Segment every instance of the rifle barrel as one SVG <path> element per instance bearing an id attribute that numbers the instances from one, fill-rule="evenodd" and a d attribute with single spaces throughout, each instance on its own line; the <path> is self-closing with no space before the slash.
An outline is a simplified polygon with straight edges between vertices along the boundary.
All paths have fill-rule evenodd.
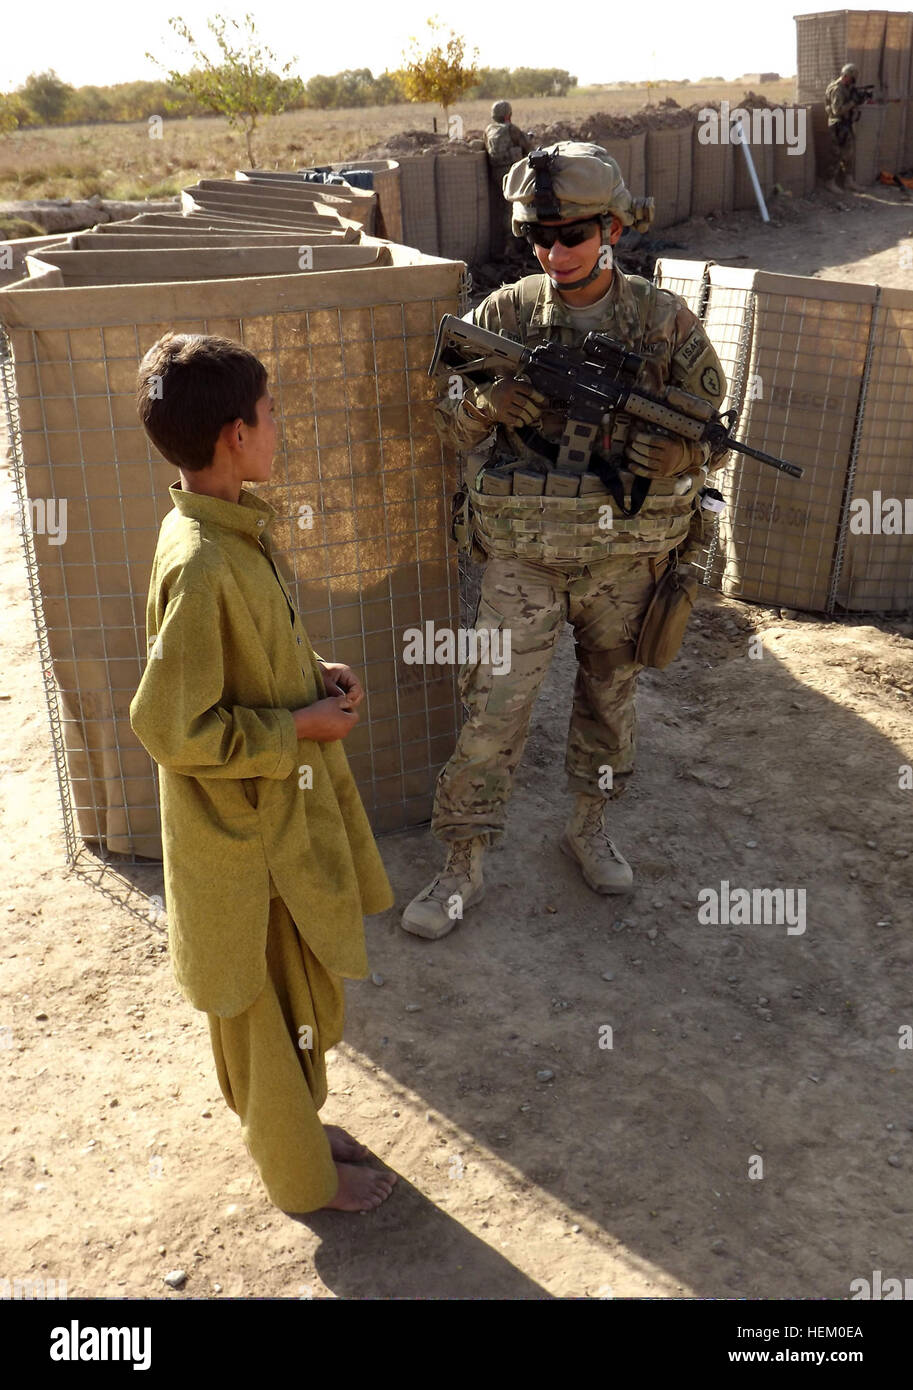
<path id="1" fill-rule="evenodd" d="M 765 463 L 795 478 L 801 478 L 805 470 L 799 466 L 791 464 L 767 453 L 739 441 L 728 439 L 727 448 L 749 456 L 757 460 Z"/>

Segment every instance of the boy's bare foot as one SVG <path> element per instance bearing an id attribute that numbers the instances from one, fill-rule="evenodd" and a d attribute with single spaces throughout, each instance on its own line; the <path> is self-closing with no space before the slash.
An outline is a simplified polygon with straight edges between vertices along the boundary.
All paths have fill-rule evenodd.
<path id="1" fill-rule="evenodd" d="M 333 1125 L 324 1125 L 333 1158 L 338 1161 L 353 1163 L 366 1160 L 370 1155 L 368 1148 L 355 1139 L 350 1133 L 341 1127 Z"/>
<path id="2" fill-rule="evenodd" d="M 388 1198 L 397 1179 L 397 1175 L 389 1171 L 382 1172 L 373 1168 L 336 1162 L 336 1167 L 339 1178 L 338 1190 L 333 1199 L 326 1204 L 326 1209 L 356 1212 L 362 1212 L 378 1207 Z"/>

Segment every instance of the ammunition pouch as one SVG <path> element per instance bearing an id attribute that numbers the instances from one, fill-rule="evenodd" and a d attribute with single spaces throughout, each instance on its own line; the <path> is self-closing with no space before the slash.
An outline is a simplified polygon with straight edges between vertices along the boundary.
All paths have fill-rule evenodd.
<path id="1" fill-rule="evenodd" d="M 546 474 L 538 491 L 529 491 L 531 476 L 521 470 L 512 493 L 504 494 L 504 470 L 491 470 L 501 485 L 497 493 L 486 491 L 486 469 L 468 487 L 474 541 L 489 555 L 518 558 L 546 564 L 593 564 L 624 555 L 663 555 L 686 538 L 692 523 L 693 504 L 705 476 L 703 470 L 695 474 L 686 493 L 676 494 L 677 479 L 656 479 L 641 509 L 633 516 L 621 509 L 610 492 L 591 474 L 583 474 L 587 490 L 579 495 L 561 495 L 551 492 Z M 629 489 L 633 482 L 633 474 L 619 474 Z M 551 474 L 563 482 L 569 475 Z M 525 492 L 517 485 L 522 478 Z"/>

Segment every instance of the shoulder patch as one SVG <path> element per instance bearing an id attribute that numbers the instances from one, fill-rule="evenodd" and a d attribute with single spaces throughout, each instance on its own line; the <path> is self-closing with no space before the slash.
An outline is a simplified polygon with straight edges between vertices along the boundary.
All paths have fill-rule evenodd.
<path id="1" fill-rule="evenodd" d="M 708 393 L 719 397 L 722 393 L 722 387 L 719 374 L 715 367 L 709 366 L 704 369 L 700 379 L 701 384 Z"/>
<path id="2" fill-rule="evenodd" d="M 682 366 L 684 370 L 688 371 L 707 349 L 707 339 L 702 330 L 695 328 L 686 340 L 674 355 L 674 360 Z"/>

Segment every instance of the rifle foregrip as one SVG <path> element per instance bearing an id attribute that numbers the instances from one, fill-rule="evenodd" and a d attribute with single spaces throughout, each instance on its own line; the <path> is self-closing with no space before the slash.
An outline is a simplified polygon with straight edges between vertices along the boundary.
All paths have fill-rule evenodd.
<path id="1" fill-rule="evenodd" d="M 695 441 L 701 440 L 704 432 L 704 423 L 673 410 L 662 404 L 640 396 L 632 392 L 619 408 L 629 414 L 652 425 L 668 430 L 672 434 Z"/>

